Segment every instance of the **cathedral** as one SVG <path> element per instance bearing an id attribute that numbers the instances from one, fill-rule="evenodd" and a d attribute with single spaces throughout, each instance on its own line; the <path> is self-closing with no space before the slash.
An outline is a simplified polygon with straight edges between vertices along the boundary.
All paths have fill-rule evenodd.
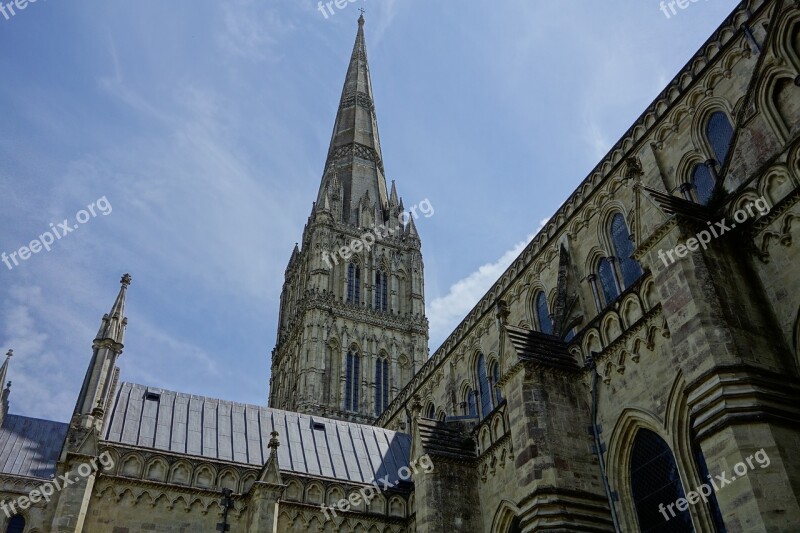
<path id="1" fill-rule="evenodd" d="M 136 287 L 127 273 L 95 337 L 71 420 L 65 423 L 10 414 L 11 386 L 0 397 L 0 531 L 19 533 L 259 532 L 466 533 L 565 532 L 796 532 L 800 526 L 800 277 L 794 239 L 800 236 L 800 84 L 800 2 L 796 0 L 743 0 L 591 171 L 435 352 L 429 355 L 421 236 L 393 181 L 386 183 L 368 62 L 364 18 L 360 18 L 317 197 L 286 268 L 271 368 L 268 406 L 244 404 L 127 382 L 117 366 L 127 329 L 126 293 Z M 11 350 L 0 368 L 0 384 L 14 376 Z M 137 335 L 134 311 L 129 334 Z"/>

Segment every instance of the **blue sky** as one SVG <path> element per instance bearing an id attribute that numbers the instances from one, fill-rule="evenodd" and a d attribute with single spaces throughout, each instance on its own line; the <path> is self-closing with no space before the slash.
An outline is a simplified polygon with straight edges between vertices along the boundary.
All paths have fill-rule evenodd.
<path id="1" fill-rule="evenodd" d="M 576 1 L 526 0 L 481 1 L 357 0 L 325 18 L 311 0 L 37 1 L 0 24 L 0 251 L 9 254 L 103 196 L 113 207 L 11 270 L 0 262 L 0 351 L 13 347 L 11 412 L 68 421 L 91 354 L 91 343 L 103 314 L 110 309 L 124 271 L 134 275 L 127 302 L 128 330 L 121 366 L 123 380 L 250 403 L 266 403 L 283 272 L 315 198 L 361 6 L 366 9 L 366 36 L 386 170 L 408 207 L 427 197 L 436 210 L 432 217 L 420 219 L 432 353 L 539 228 L 737 4 L 731 0 L 703 0 L 667 19 L 653 0 Z"/>

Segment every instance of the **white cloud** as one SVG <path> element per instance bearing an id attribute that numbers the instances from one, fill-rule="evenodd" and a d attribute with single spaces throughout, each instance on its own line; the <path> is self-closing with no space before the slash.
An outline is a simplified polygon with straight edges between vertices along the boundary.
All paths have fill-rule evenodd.
<path id="1" fill-rule="evenodd" d="M 482 265 L 474 272 L 462 279 L 455 282 L 450 288 L 447 294 L 431 301 L 426 311 L 430 324 L 430 346 L 432 354 L 452 331 L 519 255 L 550 219 L 545 218 L 540 221 L 537 231 L 527 236 L 525 240 L 519 242 L 494 262 Z"/>

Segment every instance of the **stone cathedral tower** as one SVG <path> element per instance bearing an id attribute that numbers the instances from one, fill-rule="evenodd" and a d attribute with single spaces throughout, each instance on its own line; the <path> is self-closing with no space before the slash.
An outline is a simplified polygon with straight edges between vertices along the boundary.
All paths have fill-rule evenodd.
<path id="1" fill-rule="evenodd" d="M 270 407 L 371 424 L 424 363 L 427 356 L 428 322 L 425 316 L 423 270 L 420 239 L 411 213 L 406 213 L 393 183 L 387 192 L 364 35 L 364 19 L 362 15 L 341 98 L 318 195 L 304 229 L 301 248 L 296 245 L 287 266 L 282 294 L 276 346 L 272 352 Z"/>

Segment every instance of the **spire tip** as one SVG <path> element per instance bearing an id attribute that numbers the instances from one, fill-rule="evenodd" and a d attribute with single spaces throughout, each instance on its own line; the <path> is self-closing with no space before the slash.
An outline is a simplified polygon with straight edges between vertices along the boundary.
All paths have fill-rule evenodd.
<path id="1" fill-rule="evenodd" d="M 132 278 L 130 274 L 126 273 L 122 277 L 120 282 L 123 287 L 126 287 L 130 285 L 132 281 Z"/>

